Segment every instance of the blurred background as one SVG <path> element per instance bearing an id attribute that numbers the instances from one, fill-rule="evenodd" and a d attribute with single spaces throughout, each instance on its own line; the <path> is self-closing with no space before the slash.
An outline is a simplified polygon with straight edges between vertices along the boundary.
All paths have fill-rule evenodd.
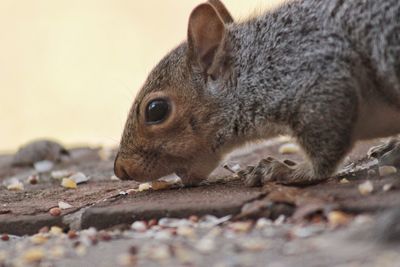
<path id="1" fill-rule="evenodd" d="M 66 145 L 117 145 L 123 128 L 127 113 L 137 91 L 154 65 L 171 49 L 185 39 L 187 20 L 191 10 L 202 0 L 153 0 L 149 1 L 127 0 L 0 0 L 0 152 L 11 152 L 30 140 L 38 138 L 53 138 Z M 226 5 L 236 19 L 244 19 L 249 15 L 272 7 L 278 4 L 281 0 L 224 0 Z"/>

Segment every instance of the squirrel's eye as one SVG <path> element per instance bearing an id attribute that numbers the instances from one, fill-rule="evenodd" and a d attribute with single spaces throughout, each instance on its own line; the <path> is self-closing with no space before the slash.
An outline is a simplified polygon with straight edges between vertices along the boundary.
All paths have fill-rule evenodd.
<path id="1" fill-rule="evenodd" d="M 145 117 L 146 123 L 151 124 L 155 124 L 160 123 L 165 120 L 169 113 L 170 109 L 170 105 L 168 101 L 164 99 L 157 99 L 150 102 L 149 102 L 146 108 L 145 115 Z"/>

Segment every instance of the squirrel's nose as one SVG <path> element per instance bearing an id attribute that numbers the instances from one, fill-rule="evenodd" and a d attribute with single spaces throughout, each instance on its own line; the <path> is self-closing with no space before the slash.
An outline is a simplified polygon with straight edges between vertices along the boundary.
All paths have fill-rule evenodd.
<path id="1" fill-rule="evenodd" d="M 131 178 L 126 170 L 126 166 L 124 166 L 124 163 L 120 158 L 118 153 L 114 162 L 114 172 L 117 177 L 123 180 L 130 180 L 133 178 Z"/>

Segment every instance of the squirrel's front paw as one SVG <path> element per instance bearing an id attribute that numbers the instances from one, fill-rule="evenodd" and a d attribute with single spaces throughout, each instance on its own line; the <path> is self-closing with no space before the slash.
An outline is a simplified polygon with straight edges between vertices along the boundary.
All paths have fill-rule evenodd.
<path id="1" fill-rule="evenodd" d="M 393 139 L 388 142 L 384 144 L 373 147 L 368 151 L 368 156 L 371 157 L 378 159 L 380 165 L 390 165 L 398 167 L 400 167 L 400 140 L 398 139 Z"/>
<path id="2" fill-rule="evenodd" d="M 238 173 L 239 177 L 243 180 L 245 185 L 250 187 L 261 186 L 271 181 L 277 181 L 281 183 L 290 183 L 293 177 L 295 163 L 289 160 L 286 160 L 282 162 L 270 157 L 262 160 L 254 167 L 250 166 L 243 170 Z"/>

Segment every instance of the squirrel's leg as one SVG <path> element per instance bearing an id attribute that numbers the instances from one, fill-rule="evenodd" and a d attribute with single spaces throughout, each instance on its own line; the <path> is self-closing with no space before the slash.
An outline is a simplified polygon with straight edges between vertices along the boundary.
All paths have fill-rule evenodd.
<path id="1" fill-rule="evenodd" d="M 371 157 L 378 159 L 381 166 L 385 165 L 389 165 L 393 166 L 400 167 L 400 137 L 396 137 L 391 139 L 386 143 L 373 147 L 368 151 L 368 156 Z"/>
<path id="2" fill-rule="evenodd" d="M 305 185 L 314 184 L 328 179 L 335 171 L 340 162 L 350 150 L 353 144 L 353 128 L 357 119 L 357 97 L 351 89 L 339 90 L 341 89 L 336 87 L 322 92 L 326 94 L 305 95 L 300 99 L 301 103 L 297 118 L 293 118 L 292 127 L 293 132 L 298 142 L 305 152 L 307 159 L 304 163 L 298 164 L 294 164 L 291 162 L 281 162 L 271 158 L 261 161 L 258 165 L 253 168 L 249 168 L 238 174 L 240 175 L 247 186 L 257 186 L 270 181 L 275 181 L 282 184 L 291 185 Z"/>

